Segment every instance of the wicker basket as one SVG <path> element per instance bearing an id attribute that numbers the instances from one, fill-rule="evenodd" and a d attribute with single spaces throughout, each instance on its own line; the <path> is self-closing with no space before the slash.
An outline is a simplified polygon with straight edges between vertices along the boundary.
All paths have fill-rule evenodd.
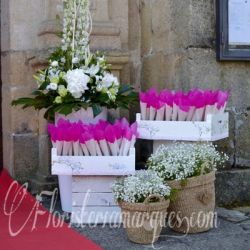
<path id="1" fill-rule="evenodd" d="M 215 188 L 214 184 L 215 178 L 215 171 L 210 173 L 196 177 L 188 178 L 186 183 L 182 186 L 180 181 L 168 181 L 167 184 L 172 188 L 178 190 L 176 199 L 170 203 L 168 217 L 169 227 L 177 232 L 186 233 L 196 233 L 208 231 L 209 229 L 213 228 L 214 222 L 215 195 Z"/>
<path id="2" fill-rule="evenodd" d="M 162 228 L 165 224 L 166 215 L 167 213 L 167 209 L 169 205 L 169 200 L 166 200 L 158 195 L 151 195 L 142 203 L 134 203 L 120 202 L 119 204 L 122 210 L 123 225 L 126 229 L 129 240 L 136 243 L 143 244 L 151 244 L 156 241 L 157 241 L 161 232 Z M 150 202 L 154 198 L 156 198 L 160 201 L 154 202 Z"/>

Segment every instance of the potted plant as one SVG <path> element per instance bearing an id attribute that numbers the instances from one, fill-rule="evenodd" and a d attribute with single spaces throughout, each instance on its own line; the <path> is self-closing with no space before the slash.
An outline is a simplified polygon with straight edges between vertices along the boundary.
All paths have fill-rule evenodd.
<path id="1" fill-rule="evenodd" d="M 84 0 L 78 1 L 72 0 L 68 0 L 64 2 L 64 13 L 61 46 L 52 53 L 48 60 L 48 65 L 45 69 L 39 70 L 38 74 L 34 76 L 39 86 L 33 92 L 31 97 L 20 98 L 12 102 L 13 105 L 22 105 L 23 108 L 32 107 L 38 110 L 45 109 L 45 118 L 50 121 L 54 121 L 56 113 L 57 114 L 66 116 L 80 110 L 86 110 L 86 113 L 79 112 L 80 119 L 85 116 L 89 117 L 90 111 L 93 119 L 103 111 L 103 108 L 114 109 L 119 108 L 128 108 L 129 104 L 137 101 L 137 94 L 133 91 L 133 87 L 129 85 L 120 85 L 118 79 L 110 71 L 110 66 L 103 55 L 99 52 L 91 53 L 89 47 L 89 39 L 92 28 L 92 22 L 89 7 L 89 0 Z M 106 118 L 104 113 L 100 118 Z M 70 121 L 76 121 L 74 116 Z"/>
<path id="2" fill-rule="evenodd" d="M 176 196 L 174 201 L 171 201 L 169 209 L 169 226 L 175 231 L 183 233 L 195 233 L 207 231 L 213 227 L 214 212 L 215 204 L 215 188 L 214 184 L 215 178 L 215 173 L 217 166 L 222 165 L 228 158 L 225 154 L 219 153 L 216 148 L 212 143 L 184 143 L 180 142 L 167 146 L 160 146 L 156 152 L 148 159 L 147 165 L 149 169 L 156 171 L 161 178 L 164 178 L 166 184 L 177 191 Z"/>
<path id="3" fill-rule="evenodd" d="M 122 210 L 122 218 L 123 224 L 126 229 L 129 240 L 136 243 L 145 244 L 150 244 L 156 241 L 161 233 L 162 227 L 165 223 L 165 219 L 169 202 L 171 192 L 171 188 L 163 183 L 163 179 L 158 176 L 156 172 L 148 170 L 148 171 L 142 170 L 136 172 L 134 175 L 123 178 L 116 181 L 112 188 L 115 198 Z"/>

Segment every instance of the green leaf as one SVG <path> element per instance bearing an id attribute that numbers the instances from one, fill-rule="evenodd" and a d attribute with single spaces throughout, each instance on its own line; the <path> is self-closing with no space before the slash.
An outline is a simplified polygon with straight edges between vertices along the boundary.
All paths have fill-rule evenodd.
<path id="1" fill-rule="evenodd" d="M 98 116 L 102 111 L 102 108 L 99 106 L 101 105 L 95 104 L 92 105 L 94 117 Z"/>

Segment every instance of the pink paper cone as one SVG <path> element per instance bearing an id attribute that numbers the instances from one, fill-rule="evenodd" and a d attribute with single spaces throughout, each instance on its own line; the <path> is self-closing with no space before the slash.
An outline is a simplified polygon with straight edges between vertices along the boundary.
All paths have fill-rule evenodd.
<path id="1" fill-rule="evenodd" d="M 80 143 L 80 145 L 82 149 L 82 151 L 85 156 L 89 156 L 89 152 L 85 144 L 84 143 Z"/>
<path id="2" fill-rule="evenodd" d="M 63 150 L 62 155 L 64 156 L 68 156 L 72 155 L 72 142 L 64 141 L 63 144 Z"/>
<path id="3" fill-rule="evenodd" d="M 216 113 L 216 105 L 206 105 L 205 112 L 205 120 L 207 120 L 207 117 L 208 115 L 212 115 Z"/>
<path id="4" fill-rule="evenodd" d="M 182 110 L 179 108 L 178 109 L 178 121 L 185 121 L 188 115 L 188 112 L 186 112 Z"/>
<path id="5" fill-rule="evenodd" d="M 101 150 L 104 156 L 109 156 L 110 154 L 110 153 L 107 141 L 105 140 L 100 140 L 99 143 Z"/>
<path id="6" fill-rule="evenodd" d="M 166 121 L 170 121 L 172 117 L 172 115 L 173 107 L 168 105 L 169 104 L 165 104 L 165 119 Z"/>
<path id="7" fill-rule="evenodd" d="M 95 145 L 97 154 L 97 156 L 102 156 L 102 153 L 99 145 L 97 141 L 95 141 Z"/>
<path id="8" fill-rule="evenodd" d="M 63 141 L 56 141 L 57 155 L 62 155 L 63 143 Z"/>
<path id="9" fill-rule="evenodd" d="M 151 106 L 149 109 L 149 120 L 155 120 L 156 113 L 156 109 L 155 108 Z"/>
<path id="10" fill-rule="evenodd" d="M 159 121 L 163 121 L 164 120 L 165 106 L 162 106 L 161 108 L 157 110 L 156 116 L 156 120 Z"/>
<path id="11" fill-rule="evenodd" d="M 205 108 L 203 107 L 201 108 L 196 109 L 193 117 L 192 121 L 202 121 L 203 119 Z"/>
<path id="12" fill-rule="evenodd" d="M 124 149 L 126 140 L 127 139 L 123 138 L 122 141 L 119 151 L 119 156 L 122 156 L 123 154 Z"/>
<path id="13" fill-rule="evenodd" d="M 186 121 L 187 120 L 188 121 L 192 121 L 192 119 L 194 115 L 195 111 L 195 107 L 193 106 L 191 106 L 188 113 Z"/>
<path id="14" fill-rule="evenodd" d="M 171 119 L 172 121 L 176 121 L 178 116 L 178 107 L 174 102 L 173 106 L 173 110 Z"/>
<path id="15" fill-rule="evenodd" d="M 95 143 L 96 142 L 92 139 L 85 142 L 87 148 L 90 153 L 91 156 L 96 156 L 97 154 Z"/>
<path id="16" fill-rule="evenodd" d="M 150 108 L 148 106 L 146 109 L 146 120 L 150 120 Z"/>
<path id="17" fill-rule="evenodd" d="M 78 156 L 80 153 L 79 151 L 81 151 L 80 144 L 79 146 L 79 141 L 75 141 L 77 142 L 73 142 L 73 154 L 74 156 Z"/>
<path id="18" fill-rule="evenodd" d="M 111 151 L 112 156 L 117 156 L 119 154 L 118 149 L 119 151 L 117 141 L 116 141 L 113 143 L 108 142 L 109 146 L 109 147 Z"/>
<path id="19" fill-rule="evenodd" d="M 143 102 L 140 102 L 141 116 L 142 120 L 146 120 L 147 116 L 147 104 Z"/>
<path id="20" fill-rule="evenodd" d="M 123 156 L 127 156 L 129 152 L 131 143 L 131 141 L 130 141 L 126 139 L 125 138 L 124 148 L 122 154 Z"/>

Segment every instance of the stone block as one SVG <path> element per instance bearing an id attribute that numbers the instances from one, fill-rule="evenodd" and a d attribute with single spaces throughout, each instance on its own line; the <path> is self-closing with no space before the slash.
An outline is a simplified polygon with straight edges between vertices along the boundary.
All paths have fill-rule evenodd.
<path id="1" fill-rule="evenodd" d="M 13 169 L 14 177 L 18 179 L 18 180 L 22 182 L 31 180 L 31 176 L 33 176 L 36 172 L 39 165 L 39 155 L 38 138 L 37 134 L 29 133 L 27 134 L 14 134 L 13 137 Z"/>
<path id="2" fill-rule="evenodd" d="M 163 53 L 158 53 L 144 58 L 142 64 L 142 88 L 147 89 L 153 86 L 157 87 L 159 90 L 163 88 L 174 89 L 181 88 L 182 81 L 183 77 L 182 70 L 182 61 L 184 56 L 182 53 L 178 53 L 168 54 L 164 55 Z"/>
<path id="3" fill-rule="evenodd" d="M 29 62 L 34 58 L 34 53 L 30 52 L 5 52 L 7 53 L 3 53 L 1 58 L 2 62 L 1 66 L 2 74 L 2 81 L 4 85 L 13 86 L 26 86 L 31 85 L 35 88 L 36 84 L 33 75 L 36 73 L 34 68 L 33 68 Z"/>
<path id="4" fill-rule="evenodd" d="M 226 206 L 234 205 L 232 206 L 240 205 L 249 204 L 250 200 L 250 181 L 249 183 L 250 175 L 250 170 L 245 170 L 233 169 L 235 170 L 225 171 L 221 171 L 217 172 L 216 179 L 216 201 L 218 205 L 228 205 Z"/>

